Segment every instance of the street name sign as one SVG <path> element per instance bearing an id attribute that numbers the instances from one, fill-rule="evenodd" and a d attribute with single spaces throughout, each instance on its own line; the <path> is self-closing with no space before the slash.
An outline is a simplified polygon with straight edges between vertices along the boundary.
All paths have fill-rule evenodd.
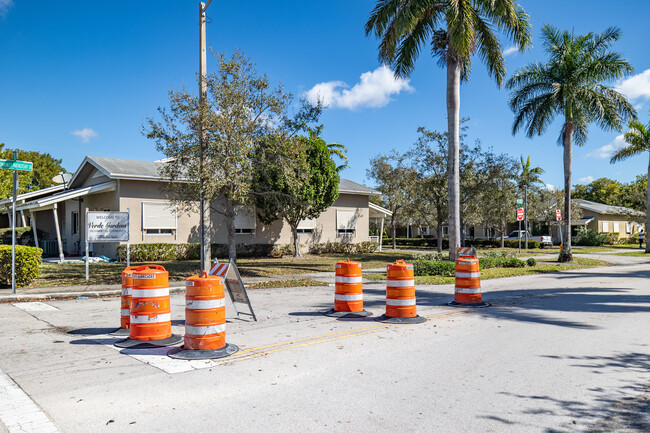
<path id="1" fill-rule="evenodd" d="M 20 170 L 23 171 L 33 171 L 33 162 L 14 160 L 0 159 L 0 169 Z"/>
<path id="2" fill-rule="evenodd" d="M 523 203 L 523 199 L 517 199 L 516 202 L 517 205 L 522 205 Z"/>
<path id="3" fill-rule="evenodd" d="M 524 219 L 524 209 L 522 208 L 518 208 L 517 211 L 517 219 L 520 221 Z"/>

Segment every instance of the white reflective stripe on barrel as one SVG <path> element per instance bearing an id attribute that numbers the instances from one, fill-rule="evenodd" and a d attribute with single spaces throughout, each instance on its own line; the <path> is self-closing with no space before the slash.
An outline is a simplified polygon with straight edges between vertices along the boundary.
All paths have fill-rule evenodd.
<path id="1" fill-rule="evenodd" d="M 356 301 L 363 300 L 363 295 L 361 294 L 349 295 L 345 295 L 335 294 L 335 300 L 340 301 Z"/>
<path id="2" fill-rule="evenodd" d="M 186 299 L 186 308 L 191 309 L 210 309 L 224 307 L 225 305 L 225 298 L 210 300 L 194 300 Z"/>
<path id="3" fill-rule="evenodd" d="M 460 260 L 459 259 L 458 264 L 463 265 L 471 265 L 477 263 L 474 261 L 464 261 Z"/>
<path id="4" fill-rule="evenodd" d="M 186 334 L 202 336 L 205 335 L 210 335 L 214 334 L 223 333 L 226 331 L 226 327 L 224 323 L 223 325 L 205 326 L 193 326 L 185 325 L 185 332 Z"/>
<path id="5" fill-rule="evenodd" d="M 132 298 L 139 298 L 158 297 L 169 296 L 169 288 L 147 289 L 132 289 Z"/>
<path id="6" fill-rule="evenodd" d="M 391 279 L 387 280 L 387 287 L 414 287 L 414 279 L 404 280 L 389 280 Z"/>
<path id="7" fill-rule="evenodd" d="M 479 278 L 480 276 L 480 272 L 456 272 L 455 275 L 458 278 Z"/>
<path id="8" fill-rule="evenodd" d="M 132 288 L 122 288 L 122 296 L 130 296 L 132 293 Z"/>
<path id="9" fill-rule="evenodd" d="M 456 287 L 455 289 L 455 293 L 470 294 L 482 293 L 480 288 L 470 289 L 472 288 L 460 288 Z"/>
<path id="10" fill-rule="evenodd" d="M 139 324 L 156 323 L 167 322 L 171 321 L 171 317 L 170 313 L 161 314 L 154 316 L 144 315 L 140 315 L 136 316 L 132 314 L 130 316 L 130 320 L 131 324 Z"/>
<path id="11" fill-rule="evenodd" d="M 335 278 L 335 282 L 340 283 L 360 283 L 362 282 L 362 278 L 361 276 L 357 277 L 348 277 L 336 276 Z"/>
<path id="12" fill-rule="evenodd" d="M 386 305 L 391 306 L 405 306 L 416 305 L 416 300 L 415 298 L 409 299 L 393 299 L 387 298 L 386 301 Z"/>
<path id="13" fill-rule="evenodd" d="M 121 316 L 130 316 L 130 309 L 121 309 Z"/>

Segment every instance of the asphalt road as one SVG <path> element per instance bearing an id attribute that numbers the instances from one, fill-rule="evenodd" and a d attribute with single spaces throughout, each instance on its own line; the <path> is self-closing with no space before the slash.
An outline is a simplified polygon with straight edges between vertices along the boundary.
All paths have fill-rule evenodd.
<path id="1" fill-rule="evenodd" d="M 251 290 L 250 295 L 260 322 L 238 319 L 228 304 L 227 341 L 240 346 L 241 352 L 219 361 L 178 361 L 165 357 L 165 349 L 118 351 L 107 334 L 119 324 L 119 298 L 111 298 L 0 305 L 0 431 L 75 432 L 210 432 L 215 431 L 282 432 L 499 432 L 650 431 L 650 263 L 630 257 L 630 265 L 483 281 L 483 298 L 494 305 L 483 309 L 452 308 L 442 305 L 453 298 L 452 286 L 418 286 L 418 312 L 429 320 L 419 325 L 386 325 L 371 320 L 336 320 L 317 313 L 332 306 L 333 288 Z M 383 314 L 384 286 L 376 283 L 364 285 L 365 307 L 376 316 Z M 173 330 L 182 334 L 184 298 L 172 295 Z"/>

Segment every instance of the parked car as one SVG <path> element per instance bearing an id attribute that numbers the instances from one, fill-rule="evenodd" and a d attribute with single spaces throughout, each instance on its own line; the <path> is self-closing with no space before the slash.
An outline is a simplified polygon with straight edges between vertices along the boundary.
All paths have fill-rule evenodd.
<path id="1" fill-rule="evenodd" d="M 540 242 L 540 245 L 542 248 L 547 246 L 552 247 L 552 236 L 532 236 L 528 232 L 528 240 L 532 240 Z M 527 233 L 525 230 L 515 230 L 508 235 L 505 239 L 512 240 L 518 240 L 521 233 L 521 240 L 524 241 Z"/>

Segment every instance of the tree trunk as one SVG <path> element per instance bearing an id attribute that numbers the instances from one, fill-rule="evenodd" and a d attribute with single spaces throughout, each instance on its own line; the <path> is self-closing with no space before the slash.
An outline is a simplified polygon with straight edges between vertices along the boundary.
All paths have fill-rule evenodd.
<path id="1" fill-rule="evenodd" d="M 502 222 L 501 225 L 500 245 L 501 249 L 505 247 L 505 241 L 504 237 L 505 229 L 505 223 Z"/>
<path id="2" fill-rule="evenodd" d="M 446 96 L 448 124 L 448 175 L 449 207 L 449 254 L 450 260 L 454 261 L 456 257 L 456 252 L 460 245 L 459 241 L 460 237 L 460 195 L 459 154 L 460 86 L 461 66 L 456 57 L 454 52 L 447 56 L 447 91 Z"/>
<path id="3" fill-rule="evenodd" d="M 296 225 L 292 225 L 290 226 L 292 231 L 293 236 L 294 250 L 294 258 L 303 257 L 301 256 L 299 240 L 297 229 L 297 223 Z"/>
<path id="4" fill-rule="evenodd" d="M 236 261 L 236 254 L 235 231 L 235 227 L 234 223 L 235 217 L 234 202 L 230 199 L 226 199 L 226 219 L 228 238 L 228 255 L 230 260 Z"/>
<path id="5" fill-rule="evenodd" d="M 438 221 L 436 230 L 437 232 L 437 253 L 441 253 L 443 249 L 443 244 L 442 227 L 442 223 Z"/>
<path id="6" fill-rule="evenodd" d="M 644 236 L 646 243 L 645 253 L 650 253 L 650 243 L 648 243 L 648 230 L 650 227 L 650 162 L 649 160 L 648 173 L 647 198 L 646 211 L 646 219 L 644 232 Z"/>
<path id="7" fill-rule="evenodd" d="M 565 192 L 564 215 L 564 221 L 565 229 L 563 233 L 562 246 L 558 260 L 560 262 L 568 262 L 573 261 L 571 246 L 571 186 L 572 164 L 573 126 L 574 125 L 570 124 L 564 128 L 563 144 L 564 150 L 563 156 L 564 168 L 564 186 Z"/>
<path id="8" fill-rule="evenodd" d="M 392 249 L 396 249 L 396 241 L 395 237 L 396 235 L 395 216 L 395 210 L 391 216 L 391 229 L 392 245 Z"/>

